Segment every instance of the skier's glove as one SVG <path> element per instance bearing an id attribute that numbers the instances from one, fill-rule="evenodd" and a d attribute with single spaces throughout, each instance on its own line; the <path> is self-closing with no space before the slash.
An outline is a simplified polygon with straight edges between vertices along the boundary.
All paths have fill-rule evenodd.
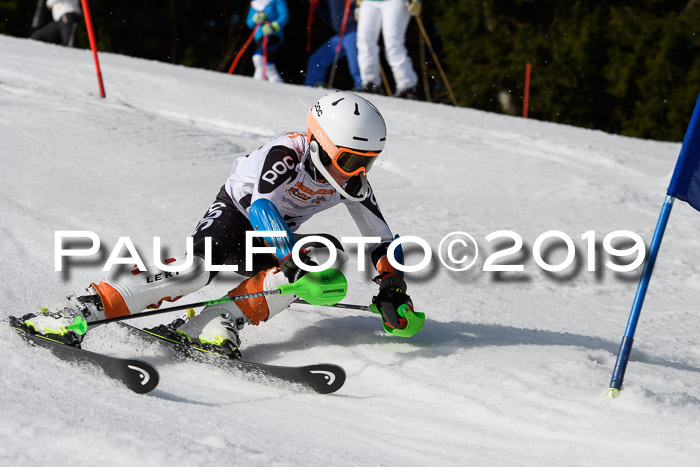
<path id="1" fill-rule="evenodd" d="M 415 17 L 420 16 L 422 9 L 422 5 L 420 0 L 408 0 L 404 3 L 406 3 L 407 8 L 410 15 Z"/>
<path id="2" fill-rule="evenodd" d="M 281 29 L 279 24 L 276 22 L 270 22 L 272 23 L 267 23 L 263 25 L 261 29 L 263 34 L 265 35 L 269 35 L 277 32 Z"/>
<path id="3" fill-rule="evenodd" d="M 291 252 L 280 261 L 280 268 L 290 283 L 296 282 L 308 272 L 298 267 L 295 263 L 294 263 Z M 318 266 L 309 256 L 306 250 L 299 250 L 299 259 L 305 264 L 311 266 Z"/>
<path id="4" fill-rule="evenodd" d="M 253 13 L 252 19 L 255 24 L 260 24 L 264 23 L 267 18 L 267 16 L 265 12 L 258 12 L 254 14 Z"/>
<path id="5" fill-rule="evenodd" d="M 407 320 L 398 314 L 398 308 L 402 305 L 406 304 L 413 310 L 413 305 L 410 297 L 406 293 L 407 286 L 402 276 L 397 273 L 384 273 L 374 278 L 374 281 L 379 284 L 379 293 L 372 298 L 372 303 L 378 307 L 386 324 L 391 327 L 401 329 L 407 326 Z"/>

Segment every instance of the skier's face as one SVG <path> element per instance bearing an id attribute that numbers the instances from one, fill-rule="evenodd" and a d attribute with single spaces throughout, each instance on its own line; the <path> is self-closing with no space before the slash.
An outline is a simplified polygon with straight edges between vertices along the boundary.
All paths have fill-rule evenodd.
<path id="1" fill-rule="evenodd" d="M 352 177 L 346 174 L 341 171 L 333 164 L 329 164 L 326 168 L 329 173 L 338 184 L 338 185 L 342 186 Z"/>

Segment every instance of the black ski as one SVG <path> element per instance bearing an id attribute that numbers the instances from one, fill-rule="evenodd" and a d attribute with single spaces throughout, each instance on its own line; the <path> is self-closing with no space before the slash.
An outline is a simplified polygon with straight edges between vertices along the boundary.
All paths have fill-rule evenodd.
<path id="1" fill-rule="evenodd" d="M 335 392 L 343 386 L 346 378 L 346 374 L 342 367 L 332 364 L 320 364 L 297 367 L 287 366 L 271 365 L 230 358 L 225 355 L 221 355 L 165 337 L 147 330 L 132 326 L 124 322 L 119 323 L 138 335 L 154 338 L 172 348 L 177 350 L 179 356 L 189 360 L 194 360 L 212 364 L 225 369 L 231 369 L 254 376 L 263 380 L 271 378 L 290 383 L 298 384 L 321 394 L 326 394 Z"/>
<path id="2" fill-rule="evenodd" d="M 143 361 L 132 359 L 124 359 L 84 350 L 80 348 L 51 339 L 41 335 L 31 333 L 18 318 L 10 317 L 10 324 L 16 331 L 30 343 L 50 349 L 54 355 L 65 361 L 91 364 L 102 369 L 106 375 L 121 382 L 131 390 L 139 394 L 145 394 L 155 389 L 159 381 L 159 375 L 157 369 L 152 365 Z"/>

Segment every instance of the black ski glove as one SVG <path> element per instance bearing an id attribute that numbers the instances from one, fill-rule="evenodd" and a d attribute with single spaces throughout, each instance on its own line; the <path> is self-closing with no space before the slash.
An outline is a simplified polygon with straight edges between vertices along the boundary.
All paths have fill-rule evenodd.
<path id="1" fill-rule="evenodd" d="M 280 261 L 280 268 L 290 283 L 296 282 L 308 272 L 298 267 L 295 263 L 294 263 L 291 252 Z M 309 256 L 306 250 L 299 250 L 299 259 L 305 264 L 311 266 L 318 266 Z"/>
<path id="2" fill-rule="evenodd" d="M 406 304 L 413 310 L 413 305 L 410 297 L 406 292 L 407 286 L 402 276 L 397 273 L 384 273 L 374 278 L 374 282 L 379 283 L 379 293 L 372 298 L 372 303 L 378 307 L 386 324 L 391 327 L 401 329 L 407 325 L 407 321 L 398 314 L 398 308 L 402 305 Z"/>

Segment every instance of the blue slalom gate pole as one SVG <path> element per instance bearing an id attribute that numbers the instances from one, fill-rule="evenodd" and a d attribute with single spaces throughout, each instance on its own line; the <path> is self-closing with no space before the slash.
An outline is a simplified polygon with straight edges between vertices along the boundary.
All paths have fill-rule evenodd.
<path id="1" fill-rule="evenodd" d="M 693 208 L 700 211 L 700 95 L 699 95 L 685 135 L 676 165 L 668 188 L 666 197 L 655 229 L 647 258 L 637 290 L 628 321 L 626 330 L 621 343 L 609 388 L 609 396 L 616 397 L 621 389 L 643 303 L 663 236 L 671 211 L 675 199 L 687 202 Z"/>
<path id="2" fill-rule="evenodd" d="M 623 381 L 633 343 L 635 332 L 647 290 L 664 233 L 673 206 L 674 196 L 667 195 L 664 202 L 653 236 L 649 250 L 649 252 L 636 293 L 625 332 L 620 345 L 616 362 L 609 387 L 609 396 L 614 398 L 619 394 Z"/>

